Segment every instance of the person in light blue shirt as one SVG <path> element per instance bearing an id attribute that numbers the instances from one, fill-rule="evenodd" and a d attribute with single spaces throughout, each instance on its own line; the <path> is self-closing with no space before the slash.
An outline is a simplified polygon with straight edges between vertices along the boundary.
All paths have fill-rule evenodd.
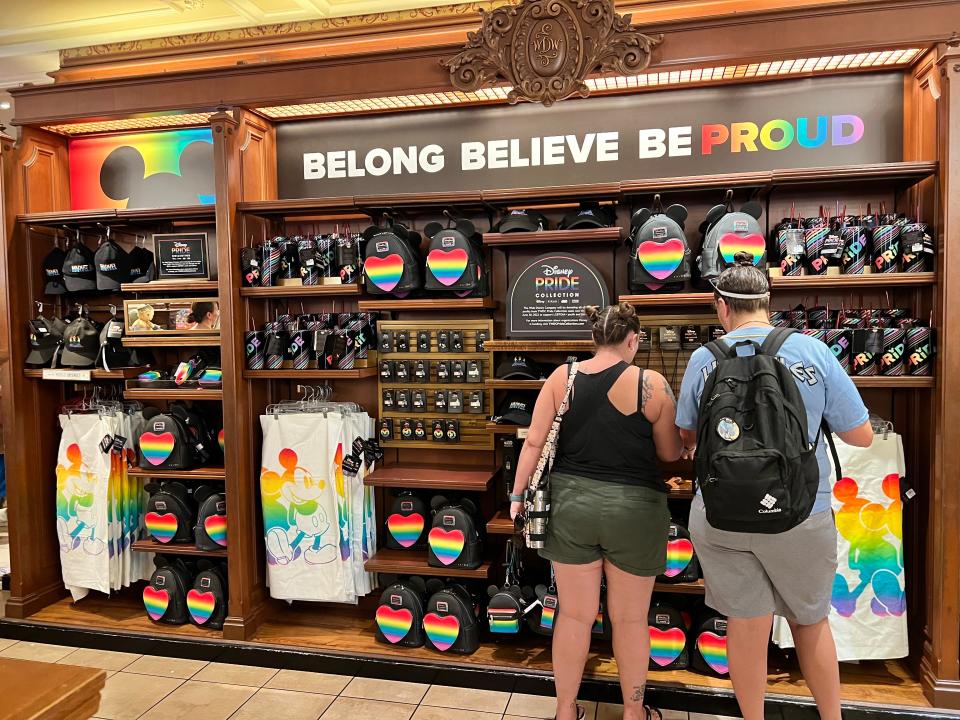
<path id="1" fill-rule="evenodd" d="M 822 719 L 840 720 L 840 686 L 836 647 L 827 621 L 836 567 L 836 531 L 831 510 L 832 474 L 824 437 L 820 437 L 817 452 L 820 480 L 816 502 L 807 521 L 780 535 L 722 531 L 710 525 L 699 493 L 692 504 L 689 527 L 704 574 L 708 606 L 728 616 L 728 657 L 731 679 L 745 720 L 762 720 L 767 677 L 767 652 L 773 613 L 787 618 L 793 632 L 802 672 L 814 696 Z M 796 332 L 787 338 L 776 357 L 792 372 L 805 405 L 810 443 L 816 441 L 822 420 L 847 444 L 869 448 L 873 437 L 868 411 L 854 385 L 828 347 L 816 339 Z M 753 265 L 752 256 L 738 252 L 734 265 L 724 271 L 714 283 L 717 314 L 726 332 L 722 345 L 746 339 L 761 344 L 772 329 L 769 319 L 769 283 L 765 274 Z M 693 352 L 682 382 L 676 417 L 688 458 L 695 453 L 700 399 L 706 380 L 718 362 L 706 347 Z M 747 345 L 737 352 L 752 352 Z"/>

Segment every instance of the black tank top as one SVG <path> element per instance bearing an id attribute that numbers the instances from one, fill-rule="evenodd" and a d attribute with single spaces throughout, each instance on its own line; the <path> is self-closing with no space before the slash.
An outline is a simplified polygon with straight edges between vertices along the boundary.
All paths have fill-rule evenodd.
<path id="1" fill-rule="evenodd" d="M 645 485 L 666 493 L 667 487 L 657 463 L 652 425 L 642 412 L 643 370 L 638 387 L 638 410 L 630 416 L 622 413 L 609 401 L 608 392 L 630 365 L 622 361 L 608 369 L 592 374 L 578 372 L 574 382 L 574 392 L 568 409 L 561 422 L 558 449 L 553 470 L 603 481 L 634 485 Z"/>

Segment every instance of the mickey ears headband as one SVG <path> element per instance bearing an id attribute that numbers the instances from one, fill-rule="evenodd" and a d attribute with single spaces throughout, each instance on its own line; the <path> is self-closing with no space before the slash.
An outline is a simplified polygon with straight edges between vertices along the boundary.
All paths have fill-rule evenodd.
<path id="1" fill-rule="evenodd" d="M 746 300 L 760 300 L 769 298 L 770 294 L 769 290 L 763 293 L 749 294 L 736 293 L 724 290 L 718 287 L 716 280 L 710 280 L 711 284 L 716 292 L 720 295 L 727 298 Z"/>

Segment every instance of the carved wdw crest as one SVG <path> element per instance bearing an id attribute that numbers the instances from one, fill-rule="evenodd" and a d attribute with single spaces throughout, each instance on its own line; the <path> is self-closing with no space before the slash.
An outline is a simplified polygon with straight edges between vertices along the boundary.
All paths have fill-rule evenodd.
<path id="1" fill-rule="evenodd" d="M 587 97 L 590 91 L 584 80 L 592 73 L 638 74 L 649 66 L 652 48 L 662 42 L 662 35 L 654 38 L 631 28 L 629 16 L 617 15 L 612 0 L 524 0 L 517 5 L 499 8 L 488 14 L 481 9 L 482 26 L 478 32 L 468 34 L 468 43 L 459 55 L 442 63 L 450 71 L 452 84 L 461 91 L 475 91 L 486 85 L 504 81 L 512 85 L 507 99 L 514 104 L 522 99 L 542 103 L 547 106 L 575 94 Z"/>

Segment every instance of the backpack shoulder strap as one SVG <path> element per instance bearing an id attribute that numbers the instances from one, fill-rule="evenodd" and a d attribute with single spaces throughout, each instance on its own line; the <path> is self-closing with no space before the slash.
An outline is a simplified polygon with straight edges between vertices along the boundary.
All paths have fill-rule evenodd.
<path id="1" fill-rule="evenodd" d="M 715 357 L 719 362 L 728 358 L 728 348 L 719 341 L 712 341 L 704 345 Z"/>
<path id="2" fill-rule="evenodd" d="M 842 478 L 842 473 L 839 458 L 835 444 L 832 437 L 832 433 L 826 421 L 822 419 L 820 431 L 824 436 L 830 451 L 834 466 L 837 482 L 840 482 Z"/>
<path id="3" fill-rule="evenodd" d="M 766 355 L 775 356 L 780 350 L 782 346 L 789 336 L 797 332 L 796 328 L 774 328 L 766 337 L 760 348 L 761 352 Z"/>

